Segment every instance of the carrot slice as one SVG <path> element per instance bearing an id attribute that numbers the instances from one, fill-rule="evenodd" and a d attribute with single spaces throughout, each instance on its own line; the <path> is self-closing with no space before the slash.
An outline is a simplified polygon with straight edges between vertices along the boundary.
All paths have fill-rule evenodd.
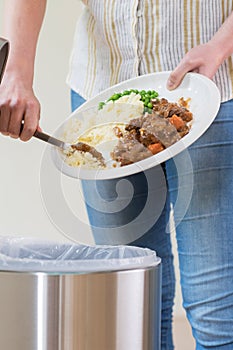
<path id="1" fill-rule="evenodd" d="M 156 154 L 162 151 L 164 148 L 161 143 L 155 143 L 150 145 L 149 144 L 148 149 L 153 153 L 151 154 Z"/>
<path id="2" fill-rule="evenodd" d="M 182 120 L 183 119 L 175 114 L 170 118 L 169 119 L 170 123 L 173 124 L 178 131 L 181 130 L 183 130 L 181 129 L 185 126 L 185 122 Z"/>

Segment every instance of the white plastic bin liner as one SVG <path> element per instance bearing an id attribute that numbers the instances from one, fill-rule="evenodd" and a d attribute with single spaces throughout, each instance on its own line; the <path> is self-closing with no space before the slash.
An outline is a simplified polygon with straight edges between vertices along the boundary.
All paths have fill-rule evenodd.
<path id="1" fill-rule="evenodd" d="M 162 261 L 157 255 L 155 251 L 148 249 L 129 246 L 87 246 L 78 244 L 66 243 L 62 243 L 12 236 L 0 236 L 0 271 L 38 272 L 61 273 L 79 273 L 105 271 L 115 271 L 139 268 L 145 268 L 157 265 Z"/>

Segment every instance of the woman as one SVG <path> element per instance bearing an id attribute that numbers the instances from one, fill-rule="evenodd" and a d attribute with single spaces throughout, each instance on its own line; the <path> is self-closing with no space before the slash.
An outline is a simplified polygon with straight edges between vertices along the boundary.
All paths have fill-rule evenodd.
<path id="1" fill-rule="evenodd" d="M 194 1 L 144 0 L 138 1 L 88 0 L 77 29 L 71 69 L 68 78 L 72 91 L 73 108 L 110 85 L 132 77 L 155 71 L 173 70 L 167 83 L 169 89 L 177 88 L 187 71 L 194 71 L 214 79 L 221 91 L 222 103 L 218 116 L 212 126 L 188 151 L 192 162 L 194 181 L 194 189 L 189 207 L 182 222 L 176 227 L 184 305 L 191 324 L 198 349 L 233 349 L 233 297 L 232 293 L 233 281 L 232 277 L 233 261 L 232 251 L 233 241 L 231 232 L 233 224 L 231 217 L 232 207 L 231 199 L 233 191 L 232 172 L 232 88 L 233 74 L 232 63 L 233 43 L 231 39 L 233 34 L 232 1 Z M 30 139 L 39 124 L 40 108 L 32 89 L 34 60 L 37 40 L 45 10 L 46 1 L 7 0 L 6 21 L 4 36 L 10 40 L 11 51 L 5 75 L 0 90 L 0 130 L 3 134 L 26 141 Z M 165 171 L 168 184 L 168 191 L 166 203 L 158 220 L 136 241 L 131 244 L 149 247 L 156 250 L 163 262 L 162 349 L 173 349 L 171 333 L 171 319 L 174 291 L 174 274 L 170 240 L 170 235 L 166 234 L 170 202 L 175 203 L 178 190 L 183 192 L 184 198 L 187 190 L 183 184 L 187 183 L 189 176 L 184 160 L 185 155 L 181 153 L 176 159 L 183 165 L 181 183 L 181 188 L 177 188 L 177 171 L 173 161 L 167 162 Z M 126 210 L 110 213 L 103 209 L 104 202 L 114 200 L 116 183 L 112 181 L 98 182 L 98 190 L 103 198 L 93 199 L 92 190 L 97 185 L 84 182 L 83 186 L 90 220 L 94 232 L 106 228 L 116 227 L 120 229 L 125 226 L 130 229 L 129 217 L 137 217 L 143 208 L 149 191 L 153 190 L 147 184 L 148 173 L 140 173 L 127 179 L 138 192 L 132 200 L 130 207 Z M 21 119 L 25 121 L 23 130 L 20 134 Z M 175 212 L 175 219 L 181 214 Z"/>

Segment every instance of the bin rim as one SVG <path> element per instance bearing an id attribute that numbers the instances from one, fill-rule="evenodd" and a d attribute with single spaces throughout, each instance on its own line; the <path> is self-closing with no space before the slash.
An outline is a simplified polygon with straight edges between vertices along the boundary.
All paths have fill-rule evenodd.
<path id="1" fill-rule="evenodd" d="M 71 274 L 76 274 L 78 275 L 90 273 L 122 271 L 134 270 L 152 268 L 160 264 L 161 260 L 156 254 L 156 252 L 150 249 L 133 246 L 110 246 L 106 245 L 100 246 L 88 246 L 66 242 L 65 243 L 52 241 L 47 241 L 39 239 L 34 239 L 15 236 L 5 237 L 0 237 L 0 272 L 39 273 L 44 273 L 52 275 Z M 42 248 L 46 249 L 45 254 L 41 253 Z M 70 254 L 74 254 L 75 258 L 69 258 Z M 84 254 L 82 258 L 77 258 L 79 254 Z M 52 259 L 52 254 L 56 254 L 56 258 Z M 47 260 L 46 258 L 48 254 L 51 254 Z M 93 254 L 94 252 L 94 257 L 90 258 Z M 38 256 L 42 257 L 40 260 Z"/>

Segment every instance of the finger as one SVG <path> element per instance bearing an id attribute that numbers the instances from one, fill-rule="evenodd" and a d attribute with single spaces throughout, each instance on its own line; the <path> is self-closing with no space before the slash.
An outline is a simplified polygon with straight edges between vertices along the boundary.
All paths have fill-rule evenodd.
<path id="1" fill-rule="evenodd" d="M 0 132 L 4 135 L 9 135 L 8 129 L 10 118 L 10 112 L 9 107 L 3 106 L 2 105 L 0 112 Z"/>
<path id="2" fill-rule="evenodd" d="M 8 127 L 8 131 L 9 135 L 13 138 L 18 138 L 20 134 L 22 120 L 23 120 L 25 108 L 25 104 L 21 101 L 17 101 L 12 103 L 10 113 L 10 118 Z"/>
<path id="3" fill-rule="evenodd" d="M 187 72 L 191 71 L 197 67 L 193 67 L 193 66 L 192 62 L 186 60 L 182 60 L 180 63 L 170 75 L 167 82 L 167 88 L 168 90 L 172 90 L 178 87 L 181 83 L 183 79 Z"/>
<path id="4" fill-rule="evenodd" d="M 20 139 L 23 141 L 28 141 L 34 134 L 37 129 L 39 124 L 40 114 L 40 109 L 39 104 L 32 102 L 34 103 L 29 103 L 25 112 L 24 119 L 24 125 L 23 130 L 20 135 Z"/>

